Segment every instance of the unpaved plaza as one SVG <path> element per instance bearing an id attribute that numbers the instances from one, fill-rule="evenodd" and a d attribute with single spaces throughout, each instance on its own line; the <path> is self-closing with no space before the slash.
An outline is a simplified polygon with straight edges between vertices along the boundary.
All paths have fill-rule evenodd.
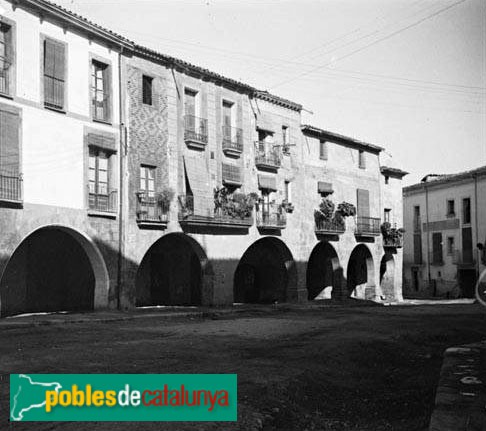
<path id="1" fill-rule="evenodd" d="M 263 307 L 232 314 L 212 314 L 205 318 L 196 317 L 162 318 L 155 313 L 129 320 L 104 322 L 90 321 L 79 323 L 2 328 L 0 345 L 2 378 L 1 393 L 2 429 L 21 430 L 132 430 L 260 430 L 425 430 L 428 425 L 444 349 L 449 346 L 482 340 L 486 335 L 484 309 L 477 304 L 468 305 L 325 307 L 301 309 Z M 8 405 L 8 377 L 9 373 L 238 373 L 239 423 L 30 423 L 9 423 L 7 417 Z"/>

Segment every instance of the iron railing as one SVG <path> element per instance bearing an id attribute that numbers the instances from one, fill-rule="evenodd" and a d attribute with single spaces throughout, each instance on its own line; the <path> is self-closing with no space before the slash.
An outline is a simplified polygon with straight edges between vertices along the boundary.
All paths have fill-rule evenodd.
<path id="1" fill-rule="evenodd" d="M 257 142 L 255 143 L 256 147 L 255 164 L 257 167 L 278 168 L 281 166 L 281 159 L 277 151 L 272 149 L 260 150 L 260 148 L 264 148 L 267 143 Z"/>
<path id="2" fill-rule="evenodd" d="M 202 225 L 222 225 L 251 226 L 253 223 L 253 213 L 243 215 L 234 210 L 234 208 L 226 207 L 216 208 L 215 202 L 214 198 L 203 197 L 190 195 L 181 195 L 178 197 L 179 203 L 179 221 L 196 223 Z"/>
<path id="3" fill-rule="evenodd" d="M 393 237 L 395 238 L 387 237 L 383 236 L 383 246 L 387 247 L 402 248 L 403 246 L 403 237 Z"/>
<path id="4" fill-rule="evenodd" d="M 136 205 L 137 222 L 166 223 L 168 222 L 169 216 L 170 205 L 157 199 L 155 196 L 149 196 L 148 192 L 144 191 L 141 191 L 136 193 L 137 200 Z"/>
<path id="5" fill-rule="evenodd" d="M 9 60 L 5 57 L 4 56 L 0 56 L 0 93 L 7 94 L 9 94 L 10 90 L 10 78 L 10 68 L 11 64 Z"/>
<path id="6" fill-rule="evenodd" d="M 380 218 L 368 217 L 358 216 L 356 219 L 356 235 L 380 235 Z"/>
<path id="7" fill-rule="evenodd" d="M 50 76 L 44 74 L 44 106 L 60 110 L 64 108 L 64 80 Z"/>
<path id="8" fill-rule="evenodd" d="M 187 141 L 195 141 L 203 143 L 208 143 L 208 124 L 207 119 L 197 117 L 193 115 L 185 115 L 184 119 L 185 125 L 184 139 Z"/>
<path id="9" fill-rule="evenodd" d="M 223 162 L 222 167 L 222 176 L 223 182 L 233 184 L 235 185 L 242 184 L 242 181 L 241 168 L 237 166 L 231 165 Z"/>
<path id="10" fill-rule="evenodd" d="M 22 201 L 22 174 L 14 172 L 0 172 L 0 199 L 3 200 L 19 202 Z"/>
<path id="11" fill-rule="evenodd" d="M 222 126 L 222 131 L 223 141 L 222 145 L 223 151 L 228 152 L 232 152 L 239 153 L 243 152 L 243 129 L 229 126 Z"/>
<path id="12" fill-rule="evenodd" d="M 95 193 L 89 192 L 89 208 L 95 211 L 111 213 L 116 213 L 117 209 L 117 190 L 112 190 L 105 194 Z"/>
<path id="13" fill-rule="evenodd" d="M 343 219 L 343 221 L 339 221 L 332 219 L 334 220 L 315 220 L 315 232 L 319 234 L 320 233 L 330 233 L 339 234 L 345 232 L 345 223 Z"/>
<path id="14" fill-rule="evenodd" d="M 278 204 L 268 204 L 265 203 L 257 205 L 256 218 L 257 227 L 263 228 L 276 229 L 282 229 L 286 227 L 286 213 L 282 206 Z"/>

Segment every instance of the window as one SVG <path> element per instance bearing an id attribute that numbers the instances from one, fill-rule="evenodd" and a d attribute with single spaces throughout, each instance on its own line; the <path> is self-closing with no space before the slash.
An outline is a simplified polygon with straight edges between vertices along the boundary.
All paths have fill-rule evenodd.
<path id="1" fill-rule="evenodd" d="M 455 216 L 455 201 L 453 200 L 447 200 L 447 217 L 451 217 Z"/>
<path id="2" fill-rule="evenodd" d="M 153 83 L 153 78 L 149 77 L 150 76 L 143 75 L 142 78 L 142 100 L 143 104 L 150 105 L 152 105 L 153 101 L 153 87 L 152 89 Z"/>
<path id="3" fill-rule="evenodd" d="M 454 248 L 455 242 L 455 238 L 453 237 L 447 237 L 447 253 L 448 255 L 452 255 L 454 252 L 455 246 Z"/>
<path id="4" fill-rule="evenodd" d="M 389 176 L 385 176 L 385 184 L 388 185 L 389 183 Z"/>
<path id="5" fill-rule="evenodd" d="M 366 163 L 365 152 L 363 150 L 359 150 L 359 168 L 364 169 L 366 168 Z"/>
<path id="6" fill-rule="evenodd" d="M 283 154 L 289 155 L 290 154 L 289 137 L 289 131 L 287 126 L 282 126 L 282 148 Z"/>
<path id="7" fill-rule="evenodd" d="M 462 210 L 463 208 L 463 224 L 470 224 L 471 222 L 471 202 L 470 198 L 464 198 L 463 201 Z"/>
<path id="8" fill-rule="evenodd" d="M 320 159 L 324 160 L 328 160 L 328 146 L 326 141 L 320 141 L 319 148 L 319 155 Z"/>
<path id="9" fill-rule="evenodd" d="M 155 176 L 156 168 L 152 166 L 141 165 L 140 168 L 140 191 L 144 192 L 144 196 L 150 198 L 154 198 L 155 188 Z"/>
<path id="10" fill-rule="evenodd" d="M 110 118 L 110 108 L 109 110 L 110 91 L 109 65 L 96 60 L 92 60 L 92 115 L 94 120 L 109 122 Z"/>
<path id="11" fill-rule="evenodd" d="M 292 202 L 291 197 L 291 185 L 289 181 L 285 181 L 284 184 L 284 199 L 287 203 L 291 203 Z"/>
<path id="12" fill-rule="evenodd" d="M 442 239 L 442 233 L 438 232 L 433 232 L 432 235 L 432 244 L 433 248 L 432 257 L 432 264 L 440 265 L 443 264 L 443 260 Z"/>
<path id="13" fill-rule="evenodd" d="M 44 70 L 44 106 L 50 108 L 61 110 L 65 110 L 65 71 L 66 67 L 65 60 L 65 47 L 63 43 L 50 39 L 44 39 Z"/>
<path id="14" fill-rule="evenodd" d="M 386 222 L 390 223 L 390 219 L 391 209 L 385 208 L 384 211 L 384 222 Z"/>
<path id="15" fill-rule="evenodd" d="M 19 137 L 20 121 L 20 117 L 19 112 L 16 108 L 4 105 L 0 105 L 0 200 L 18 201 L 22 200 L 21 187 L 20 160 L 20 141 Z"/>
<path id="16" fill-rule="evenodd" d="M 89 147 L 89 208 L 99 211 L 110 212 L 115 212 L 116 208 L 116 193 L 114 190 L 110 190 L 110 175 L 109 162 L 110 154 L 105 150 L 94 147 Z"/>
<path id="17" fill-rule="evenodd" d="M 223 100 L 222 106 L 223 112 L 223 139 L 231 141 L 233 122 L 233 117 L 232 113 L 233 109 L 233 103 Z"/>
<path id="18" fill-rule="evenodd" d="M 13 66 L 13 61 L 12 30 L 11 26 L 0 22 L 0 94 L 10 94 L 12 90 L 11 87 L 11 69 Z"/>

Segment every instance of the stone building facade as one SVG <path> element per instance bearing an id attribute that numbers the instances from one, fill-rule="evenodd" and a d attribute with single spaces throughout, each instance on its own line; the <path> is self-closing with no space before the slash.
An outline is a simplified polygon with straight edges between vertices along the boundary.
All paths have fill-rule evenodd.
<path id="1" fill-rule="evenodd" d="M 478 276 L 485 268 L 484 248 L 486 243 L 486 167 L 450 175 L 427 175 L 421 183 L 404 188 L 403 193 L 405 232 L 404 263 L 403 279 L 404 283 L 404 294 L 410 297 L 473 297 L 475 284 Z"/>
<path id="2" fill-rule="evenodd" d="M 260 303 L 352 297 L 392 301 L 401 299 L 401 241 L 382 238 L 382 221 L 390 221 L 390 228 L 401 227 L 401 179 L 406 173 L 386 164 L 381 147 L 311 126 L 302 126 L 299 104 L 135 44 L 76 15 L 43 0 L 31 0 L 20 3 L 0 0 L 0 19 L 5 51 L 0 51 L 0 61 L 8 61 L 7 74 L 0 75 L 0 291 L 1 316 L 25 312 L 165 305 L 224 305 L 243 302 Z M 324 215 L 321 202 L 335 207 Z"/>

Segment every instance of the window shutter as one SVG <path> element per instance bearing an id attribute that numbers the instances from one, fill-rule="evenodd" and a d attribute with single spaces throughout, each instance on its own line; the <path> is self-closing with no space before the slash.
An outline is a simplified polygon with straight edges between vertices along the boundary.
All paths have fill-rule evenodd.
<path id="1" fill-rule="evenodd" d="M 357 215 L 360 217 L 370 217 L 369 196 L 369 190 L 361 189 L 357 189 Z"/>
<path id="2" fill-rule="evenodd" d="M 111 67 L 107 64 L 103 70 L 103 87 L 104 97 L 103 104 L 104 120 L 109 121 L 111 118 Z"/>
<path id="3" fill-rule="evenodd" d="M 17 174 L 20 172 L 19 135 L 19 115 L 17 114 L 5 111 L 0 111 L 0 172 L 7 174 Z"/>
<path id="4" fill-rule="evenodd" d="M 56 57 L 55 51 L 54 42 L 48 39 L 44 39 L 44 74 L 51 77 L 55 77 L 55 64 L 56 60 L 55 55 Z"/>
<path id="5" fill-rule="evenodd" d="M 433 249 L 433 263 L 441 263 L 443 259 L 442 246 L 442 233 L 438 232 L 434 232 L 432 235 Z"/>
<path id="6" fill-rule="evenodd" d="M 65 73 L 65 50 L 64 45 L 55 42 L 53 43 L 54 53 L 54 57 L 55 61 L 54 66 L 54 77 L 60 81 L 64 81 Z"/>

